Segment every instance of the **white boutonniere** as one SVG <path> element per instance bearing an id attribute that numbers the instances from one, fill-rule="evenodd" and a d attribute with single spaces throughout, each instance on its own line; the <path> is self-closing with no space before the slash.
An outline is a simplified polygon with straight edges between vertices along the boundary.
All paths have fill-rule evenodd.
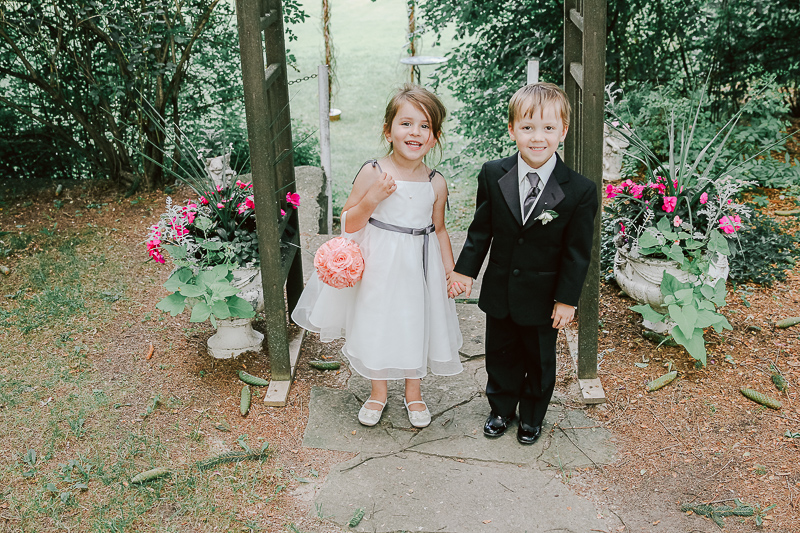
<path id="1" fill-rule="evenodd" d="M 544 210 L 535 220 L 542 221 L 542 226 L 553 220 L 559 216 L 559 214 L 552 210 Z"/>

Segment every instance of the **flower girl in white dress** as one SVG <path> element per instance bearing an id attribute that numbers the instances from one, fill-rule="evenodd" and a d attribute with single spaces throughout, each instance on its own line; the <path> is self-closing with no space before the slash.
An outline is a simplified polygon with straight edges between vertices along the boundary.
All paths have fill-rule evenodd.
<path id="1" fill-rule="evenodd" d="M 313 274 L 291 317 L 298 325 L 318 333 L 324 343 L 343 336 L 346 340 L 342 350 L 355 371 L 372 381 L 371 395 L 359 411 L 358 418 L 363 425 L 374 427 L 380 420 L 388 395 L 387 379 L 405 379 L 404 401 L 411 425 L 423 428 L 430 424 L 431 414 L 422 398 L 420 384 L 428 369 L 436 375 L 454 375 L 462 370 L 459 352 L 462 342 L 454 301 L 447 296 L 447 277 L 455 265 L 449 236 L 445 228 L 445 208 L 448 191 L 444 177 L 426 166 L 422 160 L 440 140 L 446 109 L 434 94 L 417 85 L 406 85 L 391 98 L 385 112 L 383 134 L 390 147 L 390 153 L 381 159 L 368 161 L 359 171 L 348 199 L 343 208 L 341 223 L 345 235 L 359 243 L 365 264 L 363 278 L 351 288 L 336 289 L 323 283 Z"/>

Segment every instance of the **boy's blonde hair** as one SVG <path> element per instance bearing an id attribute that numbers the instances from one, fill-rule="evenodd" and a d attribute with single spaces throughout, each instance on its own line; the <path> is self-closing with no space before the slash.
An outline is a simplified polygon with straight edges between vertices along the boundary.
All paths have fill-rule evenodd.
<path id="1" fill-rule="evenodd" d="M 549 105 L 555 105 L 560 111 L 561 117 L 565 128 L 569 127 L 570 122 L 571 108 L 567 95 L 560 87 L 551 83 L 540 82 L 522 87 L 510 98 L 508 109 L 508 121 L 511 126 L 519 119 L 531 117 L 535 111 L 540 110 Z"/>
<path id="2" fill-rule="evenodd" d="M 445 106 L 437 96 L 423 87 L 415 84 L 404 84 L 389 101 L 386 107 L 383 128 L 384 136 L 390 132 L 392 123 L 401 105 L 406 101 L 424 113 L 428 121 L 431 133 L 437 141 L 436 146 L 441 152 L 443 135 L 442 130 L 447 111 Z M 393 143 L 389 143 L 391 151 Z"/>

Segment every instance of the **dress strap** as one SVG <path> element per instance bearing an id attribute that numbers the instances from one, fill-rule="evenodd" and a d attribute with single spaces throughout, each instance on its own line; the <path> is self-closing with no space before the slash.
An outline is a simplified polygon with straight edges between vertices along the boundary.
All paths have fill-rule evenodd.
<path id="1" fill-rule="evenodd" d="M 382 169 L 377 160 L 378 159 L 370 159 L 363 163 L 361 167 L 359 169 L 359 173 L 361 169 L 368 164 L 371 164 L 374 169 L 376 166 L 379 171 L 379 172 L 383 173 Z M 355 181 L 356 177 L 357 179 L 358 171 L 355 178 L 354 176 L 353 184 Z"/>
<path id="2" fill-rule="evenodd" d="M 446 205 L 446 209 L 449 211 L 450 210 L 449 197 L 449 189 L 447 189 Z M 429 181 L 432 181 L 433 178 L 437 172 L 434 168 L 429 175 Z"/>

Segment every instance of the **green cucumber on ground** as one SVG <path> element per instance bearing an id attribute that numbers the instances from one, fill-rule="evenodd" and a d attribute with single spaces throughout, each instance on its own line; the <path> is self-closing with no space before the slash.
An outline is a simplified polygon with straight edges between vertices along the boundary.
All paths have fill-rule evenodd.
<path id="1" fill-rule="evenodd" d="M 314 360 L 307 363 L 312 367 L 321 370 L 335 370 L 340 368 L 341 364 L 339 361 L 332 361 Z"/>
<path id="2" fill-rule="evenodd" d="M 782 403 L 776 399 L 754 390 L 755 389 L 743 388 L 739 390 L 744 396 L 753 401 L 760 404 L 775 410 L 780 410 L 782 407 Z"/>
<path id="3" fill-rule="evenodd" d="M 776 327 L 783 329 L 799 324 L 800 324 L 800 317 L 790 317 L 782 320 L 776 323 Z"/>
<path id="4" fill-rule="evenodd" d="M 659 389 L 672 382 L 677 376 L 677 371 L 672 371 L 663 375 L 656 379 L 649 382 L 646 387 L 647 392 L 653 392 Z"/>
<path id="5" fill-rule="evenodd" d="M 362 507 L 356 510 L 348 523 L 348 527 L 356 527 L 360 523 L 363 518 L 365 514 L 365 511 Z"/>
<path id="6" fill-rule="evenodd" d="M 783 392 L 787 389 L 787 383 L 785 379 L 780 373 L 774 372 L 771 376 L 772 381 L 778 391 Z"/>
<path id="7" fill-rule="evenodd" d="M 170 473 L 169 469 L 165 467 L 159 467 L 149 470 L 145 471 L 138 474 L 131 479 L 131 483 L 135 484 L 142 483 L 154 480 L 164 476 Z"/>
<path id="8" fill-rule="evenodd" d="M 247 384 L 254 386 L 258 386 L 262 387 L 269 386 L 269 381 L 252 375 L 242 370 L 240 370 L 238 374 L 240 380 Z"/>
<path id="9" fill-rule="evenodd" d="M 241 390 L 240 405 L 240 410 L 241 416 L 246 416 L 250 408 L 251 402 L 251 391 L 249 385 L 245 384 Z"/>

